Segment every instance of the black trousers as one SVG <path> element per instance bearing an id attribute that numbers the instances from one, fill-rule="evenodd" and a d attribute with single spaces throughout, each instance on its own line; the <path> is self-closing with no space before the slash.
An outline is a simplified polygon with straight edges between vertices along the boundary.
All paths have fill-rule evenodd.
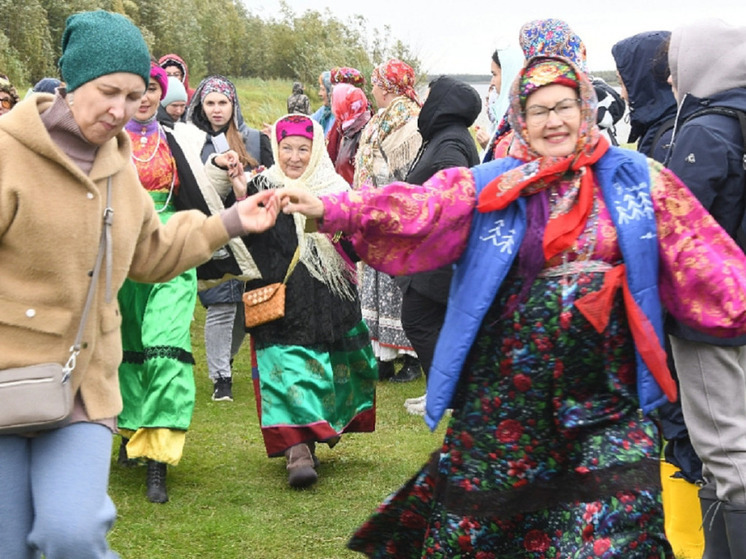
<path id="1" fill-rule="evenodd" d="M 432 363 L 436 343 L 445 318 L 446 306 L 425 296 L 410 286 L 403 294 L 402 299 L 401 320 L 403 328 L 418 357 L 426 376 Z"/>

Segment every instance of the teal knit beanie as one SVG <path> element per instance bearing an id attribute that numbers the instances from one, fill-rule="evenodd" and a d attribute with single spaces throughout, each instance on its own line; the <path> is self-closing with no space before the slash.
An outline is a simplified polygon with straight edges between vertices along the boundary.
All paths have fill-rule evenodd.
<path id="1" fill-rule="evenodd" d="M 75 14 L 68 17 L 62 39 L 62 56 L 59 61 L 60 72 L 69 92 L 90 81 L 104 75 L 119 72 L 134 73 L 142 78 L 146 87 L 149 81 L 150 65 L 150 56 L 148 48 L 140 31 L 131 21 L 122 15 L 101 10 Z"/>

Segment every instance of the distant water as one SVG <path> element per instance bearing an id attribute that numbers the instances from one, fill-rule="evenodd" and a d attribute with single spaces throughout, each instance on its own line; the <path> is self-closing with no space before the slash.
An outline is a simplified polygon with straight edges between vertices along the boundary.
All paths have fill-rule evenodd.
<path id="1" fill-rule="evenodd" d="M 489 82 L 478 82 L 469 84 L 479 93 L 483 106 L 482 111 L 477 119 L 476 123 L 477 125 L 489 128 L 490 124 L 485 108 L 485 101 L 489 88 Z M 626 144 L 630 130 L 628 110 L 620 121 L 616 123 L 616 137 L 620 144 Z M 618 91 L 619 91 L 619 88 L 614 88 Z"/>

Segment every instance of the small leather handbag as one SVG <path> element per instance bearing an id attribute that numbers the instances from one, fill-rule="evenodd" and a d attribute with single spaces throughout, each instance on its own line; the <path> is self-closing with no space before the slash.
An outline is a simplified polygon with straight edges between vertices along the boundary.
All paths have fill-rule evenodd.
<path id="1" fill-rule="evenodd" d="M 65 365 L 53 362 L 0 370 L 0 435 L 15 434 L 53 429 L 67 425 L 74 406 L 74 397 L 71 380 L 71 375 L 76 365 L 76 360 L 81 348 L 82 336 L 95 293 L 97 283 L 105 253 L 110 250 L 113 211 L 110 206 L 111 194 L 111 177 L 107 184 L 107 203 L 104 215 L 100 244 L 83 311 L 75 340 L 70 350 L 70 355 Z M 110 287 L 111 260 L 107 259 L 107 294 Z"/>
<path id="2" fill-rule="evenodd" d="M 250 328 L 284 317 L 285 312 L 285 300 L 286 284 L 299 259 L 299 253 L 300 247 L 297 247 L 284 279 L 282 282 L 269 284 L 262 287 L 245 292 L 242 297 L 244 305 L 245 317 L 245 327 Z"/>

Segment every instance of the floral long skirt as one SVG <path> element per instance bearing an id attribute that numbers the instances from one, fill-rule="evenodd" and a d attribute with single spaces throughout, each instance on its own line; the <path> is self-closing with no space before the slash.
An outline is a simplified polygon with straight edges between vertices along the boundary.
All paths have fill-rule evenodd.
<path id="1" fill-rule="evenodd" d="M 465 364 L 442 448 L 419 473 L 381 505 L 378 510 L 354 535 L 347 546 L 371 557 L 432 558 L 673 558 L 673 553 L 665 537 L 659 475 L 660 436 L 655 422 L 640 415 L 636 391 L 635 354 L 620 295 L 616 298 L 607 329 L 599 335 L 573 305 L 575 299 L 602 286 L 603 275 L 587 273 L 572 278 L 537 278 L 526 299 L 509 317 L 503 316 L 507 299 L 518 292 L 518 282 L 508 282 L 485 318 Z"/>

